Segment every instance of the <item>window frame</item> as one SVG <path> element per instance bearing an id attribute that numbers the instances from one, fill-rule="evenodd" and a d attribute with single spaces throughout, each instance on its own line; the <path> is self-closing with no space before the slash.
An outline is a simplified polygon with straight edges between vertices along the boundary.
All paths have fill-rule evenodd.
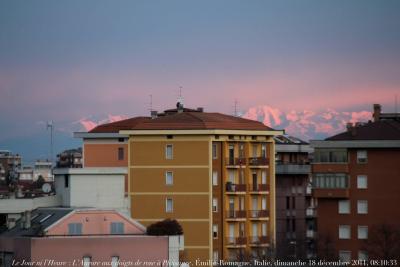
<path id="1" fill-rule="evenodd" d="M 217 153 L 218 149 L 217 144 L 212 144 L 212 159 L 218 159 L 218 151 Z"/>
<path id="2" fill-rule="evenodd" d="M 357 154 L 356 156 L 357 160 L 357 164 L 364 164 L 368 163 L 368 154 L 367 150 L 357 150 L 356 154 Z M 363 153 L 361 152 L 365 152 L 365 158 L 360 157 L 360 155 Z"/>
<path id="3" fill-rule="evenodd" d="M 118 156 L 117 154 L 118 158 L 118 161 L 123 161 L 125 159 L 124 154 L 125 152 L 124 147 L 118 147 Z"/>
<path id="4" fill-rule="evenodd" d="M 357 239 L 361 240 L 365 240 L 368 239 L 368 226 L 364 225 L 358 225 L 357 230 Z M 365 230 L 365 233 L 361 232 Z M 366 234 L 365 235 L 365 236 L 362 235 Z"/>
<path id="5" fill-rule="evenodd" d="M 119 221 L 114 221 L 116 222 L 110 222 L 110 234 L 115 235 L 120 235 L 125 233 L 125 227 L 124 223 Z"/>
<path id="6" fill-rule="evenodd" d="M 357 175 L 357 189 L 368 189 L 368 176 L 366 175 Z M 365 188 L 363 184 L 363 186 L 361 186 L 362 182 L 359 182 L 363 180 L 364 177 L 365 184 Z"/>
<path id="7" fill-rule="evenodd" d="M 346 240 L 351 239 L 351 226 L 349 225 L 339 225 L 338 232 L 338 238 L 341 240 Z M 342 230 L 344 229 L 348 229 L 348 236 L 343 236 L 343 231 L 342 233 L 341 228 Z"/>
<path id="8" fill-rule="evenodd" d="M 215 169 L 212 173 L 212 185 L 214 186 L 218 186 L 218 178 L 219 174 L 218 176 L 218 171 L 215 171 Z"/>
<path id="9" fill-rule="evenodd" d="M 350 200 L 339 200 L 338 203 L 338 214 L 349 214 L 351 213 L 351 209 Z M 342 208 L 341 203 L 347 203 L 347 212 L 342 210 L 341 208 L 341 206 Z"/>
<path id="10" fill-rule="evenodd" d="M 368 200 L 357 200 L 357 214 L 368 214 Z M 361 207 L 363 206 L 360 206 L 364 203 L 366 204 L 365 207 L 366 207 L 365 212 L 363 211 L 361 211 Z"/>
<path id="11" fill-rule="evenodd" d="M 166 144 L 165 149 L 165 159 L 168 160 L 173 160 L 174 158 L 173 154 L 174 154 L 173 144 Z M 171 150 L 171 154 L 169 157 L 168 153 L 168 150 L 170 146 Z"/>
<path id="12" fill-rule="evenodd" d="M 165 174 L 165 184 L 168 186 L 172 186 L 174 183 L 174 176 L 173 171 L 166 171 Z M 171 180 L 169 182 L 169 173 L 170 175 Z"/>
<path id="13" fill-rule="evenodd" d="M 173 199 L 169 197 L 167 198 L 166 199 L 166 205 L 165 212 L 168 213 L 172 213 L 173 211 Z M 169 207 L 168 203 L 172 204 L 170 206 L 170 210 Z"/>

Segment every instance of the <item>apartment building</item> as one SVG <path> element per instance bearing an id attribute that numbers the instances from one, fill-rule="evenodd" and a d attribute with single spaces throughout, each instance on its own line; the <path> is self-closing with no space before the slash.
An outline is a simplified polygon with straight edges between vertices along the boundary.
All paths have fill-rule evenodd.
<path id="1" fill-rule="evenodd" d="M 245 255 L 260 257 L 275 245 L 275 152 L 273 135 L 282 134 L 258 122 L 218 113 L 205 113 L 202 108 L 186 109 L 179 102 L 176 108 L 160 113 L 152 112 L 152 118 L 141 121 L 129 129 L 119 131 L 119 135 L 128 136 L 128 162 L 129 176 L 128 185 L 131 202 L 131 216 L 145 226 L 166 218 L 174 218 L 183 226 L 185 239 L 185 252 L 181 260 L 212 260 L 226 259 L 236 260 Z"/>
<path id="2" fill-rule="evenodd" d="M 128 136 L 119 133 L 120 130 L 129 129 L 141 122 L 150 119 L 149 117 L 137 117 L 100 125 L 88 132 L 74 132 L 74 138 L 81 138 L 83 142 L 82 147 L 82 159 L 81 163 L 83 168 L 88 167 L 123 167 L 127 168 L 128 164 Z M 125 185 L 125 192 L 128 193 L 128 177 L 126 174 Z"/>
<path id="3" fill-rule="evenodd" d="M 400 209 L 395 207 L 400 201 L 400 114 L 392 113 L 382 113 L 380 105 L 374 104 L 373 120 L 366 123 L 347 124 L 347 131 L 320 141 L 312 141 L 311 144 L 315 150 L 312 167 L 313 177 L 313 197 L 317 199 L 317 209 L 318 253 L 321 258 L 339 258 L 343 260 L 356 259 L 388 259 L 387 256 L 378 256 L 395 250 L 400 241 L 400 237 L 396 240 L 392 241 L 394 245 L 386 244 L 387 252 L 381 241 L 389 234 L 394 238 L 396 234 L 380 231 L 384 229 L 397 229 L 400 225 Z M 392 257 L 398 257 L 398 252 Z"/>
<path id="4" fill-rule="evenodd" d="M 81 168 L 83 167 L 82 162 L 82 148 L 78 148 L 76 149 L 69 149 L 64 151 L 57 155 L 57 159 L 56 166 L 58 168 Z"/>
<path id="5" fill-rule="evenodd" d="M 277 227 L 276 231 L 277 239 L 277 258 L 282 259 L 309 259 L 315 256 L 315 233 L 316 224 L 315 220 L 316 214 L 315 204 L 311 196 L 311 168 L 310 161 L 313 150 L 308 143 L 292 136 L 285 135 L 275 136 L 276 152 L 276 213 Z"/>

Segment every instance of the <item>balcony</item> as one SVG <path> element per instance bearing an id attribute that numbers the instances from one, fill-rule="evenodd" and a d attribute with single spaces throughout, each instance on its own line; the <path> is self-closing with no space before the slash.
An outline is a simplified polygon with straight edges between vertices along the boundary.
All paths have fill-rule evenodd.
<path id="1" fill-rule="evenodd" d="M 247 238 L 245 237 L 226 237 L 226 246 L 234 247 L 241 246 L 246 246 Z"/>
<path id="2" fill-rule="evenodd" d="M 312 207 L 310 207 L 306 209 L 306 217 L 311 218 L 315 218 L 317 213 L 316 214 L 316 209 Z"/>
<path id="3" fill-rule="evenodd" d="M 267 184 L 250 184 L 249 187 L 249 191 L 250 189 L 251 193 L 255 193 L 268 192 L 269 190 L 269 185 Z"/>
<path id="4" fill-rule="evenodd" d="M 311 173 L 311 166 L 307 164 L 302 164 L 290 163 L 286 164 L 278 163 L 276 165 L 276 171 L 275 169 L 276 174 L 307 174 Z"/>
<path id="5" fill-rule="evenodd" d="M 246 164 L 246 159 L 244 158 L 226 158 L 225 161 L 225 165 L 229 168 L 236 168 L 247 165 Z"/>
<path id="6" fill-rule="evenodd" d="M 250 239 L 250 245 L 255 246 L 266 245 L 270 242 L 268 242 L 268 237 L 266 236 L 251 236 Z"/>
<path id="7" fill-rule="evenodd" d="M 244 210 L 229 210 L 227 211 L 226 212 L 226 219 L 245 219 L 246 217 L 246 211 Z"/>
<path id="8" fill-rule="evenodd" d="M 269 217 L 269 211 L 267 210 L 250 210 L 249 213 L 250 218 L 254 219 L 258 219 L 267 218 Z"/>
<path id="9" fill-rule="evenodd" d="M 249 158 L 248 159 L 250 168 L 251 167 L 256 167 L 267 166 L 269 163 L 269 159 L 264 157 L 251 157 Z"/>
<path id="10" fill-rule="evenodd" d="M 330 198 L 345 199 L 349 198 L 350 192 L 351 191 L 347 188 L 314 188 L 313 190 L 313 194 L 312 194 L 314 198 Z"/>
<path id="11" fill-rule="evenodd" d="M 306 233 L 306 238 L 313 239 L 316 237 L 316 231 L 312 230 L 307 230 Z"/>
<path id="12" fill-rule="evenodd" d="M 306 195 L 311 195 L 312 193 L 312 186 L 311 185 L 307 185 L 306 188 Z"/>
<path id="13" fill-rule="evenodd" d="M 238 193 L 242 192 L 245 193 L 247 188 L 246 184 L 236 184 L 229 182 L 227 182 L 226 185 L 226 193 Z"/>

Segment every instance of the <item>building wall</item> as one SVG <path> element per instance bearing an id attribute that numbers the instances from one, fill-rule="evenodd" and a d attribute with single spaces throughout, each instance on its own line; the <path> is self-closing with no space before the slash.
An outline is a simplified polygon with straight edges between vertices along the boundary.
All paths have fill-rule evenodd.
<path id="1" fill-rule="evenodd" d="M 49 235 L 68 235 L 68 223 L 82 223 L 82 235 L 107 234 L 111 234 L 111 222 L 120 222 L 124 223 L 124 234 L 144 234 L 145 230 L 135 225 L 129 220 L 117 213 L 112 211 L 76 211 L 71 215 L 64 218 L 59 222 L 48 230 L 46 234 Z"/>
<path id="2" fill-rule="evenodd" d="M 326 192 L 323 198 L 318 198 L 318 235 L 320 239 L 328 237 L 332 240 L 335 248 L 334 254 L 338 257 L 338 251 L 341 250 L 351 251 L 353 259 L 358 257 L 358 251 L 363 249 L 364 240 L 359 240 L 357 236 L 357 226 L 368 226 L 369 233 L 373 225 L 379 225 L 384 223 L 393 224 L 400 226 L 400 209 L 396 209 L 393 205 L 400 203 L 400 149 L 368 149 L 368 162 L 364 164 L 357 163 L 357 149 L 350 149 L 349 154 L 348 173 L 350 178 L 349 197 L 335 198 L 328 198 Z M 338 229 L 339 225 L 351 225 L 351 239 L 346 240 L 338 238 Z M 350 214 L 338 214 L 338 203 L 339 199 L 350 200 Z M 368 214 L 357 214 L 357 200 L 368 200 Z M 357 189 L 357 175 L 367 175 L 368 189 Z M 318 170 L 318 172 L 330 172 L 330 165 L 318 164 L 318 166 L 313 166 L 313 171 Z M 330 191 L 327 189 L 319 189 L 322 191 Z"/>
<path id="3" fill-rule="evenodd" d="M 168 237 L 140 236 L 98 236 L 96 237 L 58 237 L 36 238 L 32 238 L 31 245 L 31 261 L 37 261 L 43 259 L 51 259 L 58 261 L 75 262 L 80 264 L 84 256 L 90 256 L 92 261 L 111 262 L 112 256 L 118 256 L 121 262 L 132 261 L 136 262 L 137 260 L 144 261 L 150 261 L 154 262 L 159 261 L 168 260 Z M 137 266 L 144 266 L 143 263 Z M 64 253 L 67 249 L 68 253 Z"/>
<path id="4" fill-rule="evenodd" d="M 182 225 L 185 237 L 185 251 L 182 260 L 189 259 L 194 260 L 198 258 L 202 260 L 210 259 L 211 243 L 211 198 L 210 155 L 209 157 L 211 143 L 209 138 L 199 137 L 186 137 L 174 136 L 173 140 L 166 137 L 144 137 L 137 136 L 130 140 L 129 156 L 130 168 L 130 177 L 129 184 L 131 200 L 131 216 L 144 225 L 148 225 L 167 218 L 174 218 Z M 173 159 L 166 159 L 165 148 L 167 144 L 173 144 Z M 173 185 L 166 185 L 166 171 L 173 171 Z M 173 201 L 173 212 L 166 212 L 166 204 L 167 198 Z"/>
<path id="5" fill-rule="evenodd" d="M 97 173 L 89 174 L 57 174 L 56 172 L 55 179 L 56 192 L 61 195 L 61 201 L 64 206 L 81 207 L 90 207 L 111 209 L 115 209 L 128 215 L 128 209 L 124 194 L 124 174 L 95 174 Z M 69 176 L 68 188 L 65 187 L 65 175 Z M 86 170 L 85 168 L 80 170 Z"/>

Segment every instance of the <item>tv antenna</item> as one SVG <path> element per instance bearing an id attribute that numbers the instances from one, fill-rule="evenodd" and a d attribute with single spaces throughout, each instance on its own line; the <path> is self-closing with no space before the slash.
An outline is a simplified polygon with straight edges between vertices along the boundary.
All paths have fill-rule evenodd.
<path id="1" fill-rule="evenodd" d="M 150 112 L 153 111 L 153 103 L 152 94 L 149 95 L 150 100 L 149 105 L 149 110 Z"/>
<path id="2" fill-rule="evenodd" d="M 50 128 L 50 161 L 53 166 L 53 131 L 54 127 L 52 119 L 51 121 L 48 121 L 46 126 L 46 130 L 49 130 Z"/>
<path id="3" fill-rule="evenodd" d="M 238 114 L 237 108 L 238 106 L 238 102 L 236 98 L 234 101 L 234 116 L 237 116 Z"/>
<path id="4" fill-rule="evenodd" d="M 179 92 L 178 101 L 177 102 L 183 105 L 184 100 L 182 96 L 182 91 L 183 87 L 181 85 L 179 88 Z"/>

